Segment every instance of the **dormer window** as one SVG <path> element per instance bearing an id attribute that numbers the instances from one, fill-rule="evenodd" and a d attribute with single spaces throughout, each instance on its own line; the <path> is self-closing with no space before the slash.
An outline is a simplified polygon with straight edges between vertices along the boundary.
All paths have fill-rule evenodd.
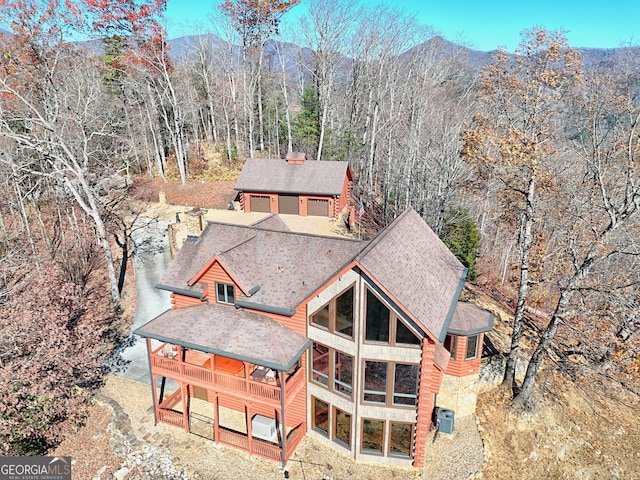
<path id="1" fill-rule="evenodd" d="M 234 288 L 235 287 L 231 284 L 216 283 L 217 301 L 219 303 L 233 305 L 235 304 Z"/>

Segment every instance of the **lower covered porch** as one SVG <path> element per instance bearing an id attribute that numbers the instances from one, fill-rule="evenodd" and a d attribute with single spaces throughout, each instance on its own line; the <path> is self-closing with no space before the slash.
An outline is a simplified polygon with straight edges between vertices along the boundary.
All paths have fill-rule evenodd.
<path id="1" fill-rule="evenodd" d="M 297 418 L 284 419 L 280 409 L 257 404 L 247 404 L 230 396 L 220 395 L 188 385 L 183 387 L 171 379 L 159 378 L 160 386 L 156 387 L 159 402 L 155 407 L 157 421 L 181 428 L 192 434 L 263 457 L 267 459 L 285 464 L 291 456 L 306 433 L 304 422 Z M 179 386 L 173 391 L 169 391 L 168 384 Z M 165 383 L 165 394 L 161 383 Z"/>
<path id="2" fill-rule="evenodd" d="M 155 421 L 181 428 L 188 432 L 279 462 L 284 466 L 306 433 L 306 410 L 305 353 L 309 346 L 307 339 L 266 316 L 226 308 L 204 305 L 168 311 L 134 332 L 146 338 L 151 377 Z M 221 313 L 233 315 L 232 322 L 221 321 Z M 250 340 L 243 339 L 239 332 L 250 336 Z M 183 328 L 176 328 L 181 322 Z"/>

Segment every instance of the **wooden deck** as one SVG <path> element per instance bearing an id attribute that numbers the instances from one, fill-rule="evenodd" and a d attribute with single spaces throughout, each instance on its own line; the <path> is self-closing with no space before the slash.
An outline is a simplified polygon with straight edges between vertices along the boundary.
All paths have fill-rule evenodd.
<path id="1" fill-rule="evenodd" d="M 249 398 L 263 402 L 275 407 L 280 407 L 281 401 L 281 390 L 278 375 L 266 375 L 264 369 L 260 370 L 260 366 L 222 356 L 202 353 L 191 350 L 185 351 L 184 360 L 177 353 L 173 356 L 167 356 L 167 343 L 154 350 L 150 356 L 153 375 L 167 377 L 215 392 L 235 395 L 241 398 Z M 293 398 L 304 382 L 302 372 L 298 371 L 290 375 L 285 373 L 285 400 Z"/>
<path id="2" fill-rule="evenodd" d="M 259 411 L 271 418 L 281 415 L 283 404 L 281 397 L 284 391 L 284 406 L 291 405 L 304 390 L 304 368 L 297 368 L 284 374 L 284 389 L 280 385 L 281 372 L 275 372 L 266 367 L 223 356 L 184 349 L 166 343 L 152 350 L 149 343 L 152 378 L 164 377 L 176 381 L 180 387 L 165 396 L 162 389 L 154 394 L 159 404 L 155 405 L 157 421 L 181 428 L 188 432 L 225 444 L 274 461 L 282 461 L 282 434 L 278 433 L 278 441 L 267 441 L 249 434 L 247 427 L 247 414 Z M 286 426 L 285 453 L 288 459 L 304 436 L 306 429 L 304 422 Z M 228 405 L 236 405 L 232 409 L 219 404 L 225 398 Z M 272 414 L 265 413 L 271 409 Z M 278 431 L 282 428 L 279 424 Z"/>

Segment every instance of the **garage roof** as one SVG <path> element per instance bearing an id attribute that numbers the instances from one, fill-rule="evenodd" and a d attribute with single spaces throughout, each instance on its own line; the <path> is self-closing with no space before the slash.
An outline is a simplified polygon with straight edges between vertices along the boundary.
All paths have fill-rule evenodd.
<path id="1" fill-rule="evenodd" d="M 301 194 L 329 196 L 338 196 L 342 193 L 345 177 L 352 178 L 347 161 L 306 161 L 301 164 L 288 163 L 285 159 L 270 159 L 250 158 L 247 159 L 234 190 L 249 192 Z"/>

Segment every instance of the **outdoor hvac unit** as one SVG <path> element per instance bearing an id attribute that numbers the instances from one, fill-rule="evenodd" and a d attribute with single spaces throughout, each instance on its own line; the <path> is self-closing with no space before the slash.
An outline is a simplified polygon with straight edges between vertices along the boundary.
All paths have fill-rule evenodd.
<path id="1" fill-rule="evenodd" d="M 437 412 L 437 420 L 436 425 L 438 431 L 449 434 L 453 433 L 455 412 L 452 410 L 443 408 L 439 408 Z"/>
<path id="2" fill-rule="evenodd" d="M 261 415 L 255 415 L 252 419 L 252 436 L 264 440 L 269 441 L 273 441 L 276 434 L 276 424 L 275 420 Z"/>

